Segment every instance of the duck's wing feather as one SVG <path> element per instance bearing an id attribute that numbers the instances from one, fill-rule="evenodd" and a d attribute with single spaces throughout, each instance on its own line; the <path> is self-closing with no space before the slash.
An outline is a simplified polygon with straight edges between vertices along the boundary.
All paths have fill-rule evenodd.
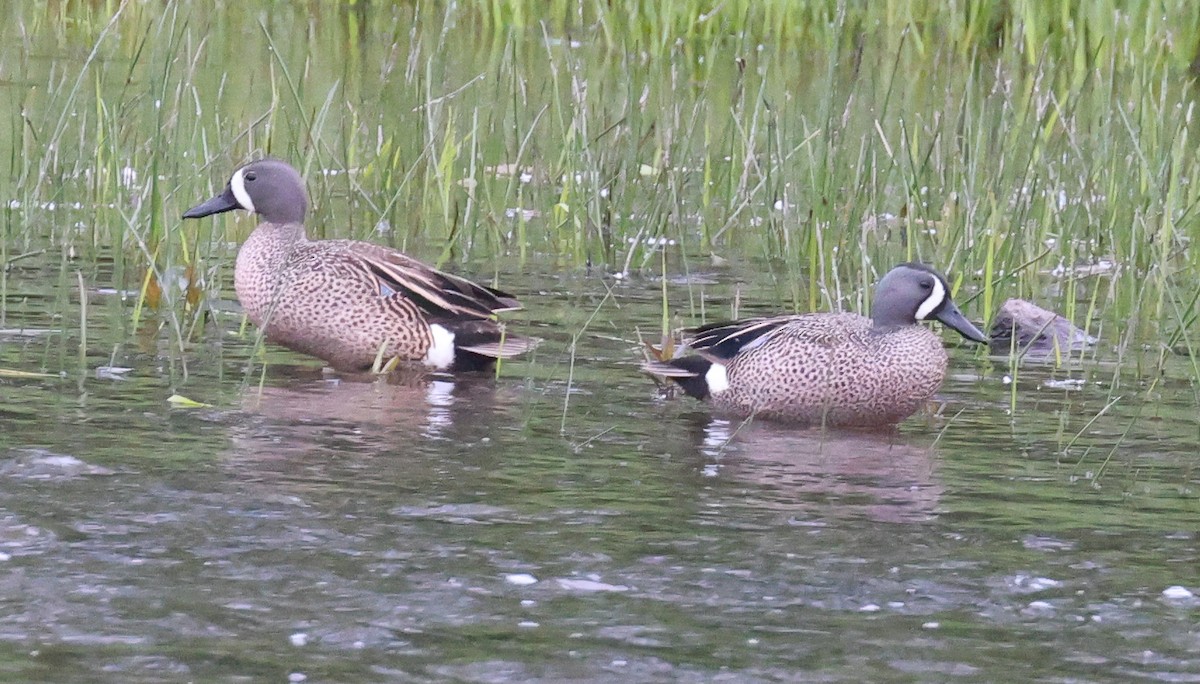
<path id="1" fill-rule="evenodd" d="M 684 338 L 684 344 L 696 353 L 718 361 L 727 360 L 742 352 L 748 351 L 776 337 L 786 336 L 788 343 L 827 348 L 849 343 L 863 343 L 871 328 L 870 320 L 857 314 L 847 313 L 817 313 L 784 315 L 710 324 L 688 331 Z"/>
<path id="2" fill-rule="evenodd" d="M 389 290 L 403 295 L 432 317 L 450 320 L 491 318 L 493 314 L 522 308 L 521 304 L 511 295 L 500 290 L 478 284 L 464 278 L 441 271 L 397 251 L 369 243 L 351 242 L 353 254 L 381 284 L 380 292 Z"/>
<path id="3" fill-rule="evenodd" d="M 694 352 L 713 359 L 722 361 L 730 359 L 747 349 L 765 342 L 800 317 L 793 315 L 780 316 L 753 318 L 709 324 L 687 331 L 684 337 L 684 345 Z"/>

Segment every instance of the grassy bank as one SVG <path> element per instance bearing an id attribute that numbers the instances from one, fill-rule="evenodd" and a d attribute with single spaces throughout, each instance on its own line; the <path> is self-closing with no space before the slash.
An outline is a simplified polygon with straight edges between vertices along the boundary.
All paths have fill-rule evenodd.
<path id="1" fill-rule="evenodd" d="M 1119 12 L 1115 3 L 759 3 L 742 0 L 710 7 L 689 3 L 498 2 L 411 6 L 384 2 L 228 4 L 209 14 L 184 3 L 17 3 L 7 11 L 0 62 L 12 96 L 0 115 L 9 156 L 3 260 L 41 244 L 70 255 L 92 283 L 107 277 L 138 293 L 127 306 L 136 327 L 149 315 L 165 329 L 181 359 L 220 289 L 228 287 L 233 253 L 250 222 L 179 222 L 181 210 L 211 193 L 238 161 L 268 152 L 301 165 L 314 196 L 315 233 L 376 239 L 484 278 L 499 260 L 655 276 L 721 271 L 712 261 L 773 274 L 776 308 L 865 308 L 869 285 L 895 261 L 919 257 L 952 272 L 974 317 L 987 318 L 1008 296 L 1022 296 L 1059 310 L 1144 364 L 1162 366 L 1170 349 L 1194 359 L 1196 197 L 1192 81 L 1199 10 L 1186 2 L 1150 3 Z M 687 321 L 702 315 L 701 293 L 681 284 L 667 292 Z"/>

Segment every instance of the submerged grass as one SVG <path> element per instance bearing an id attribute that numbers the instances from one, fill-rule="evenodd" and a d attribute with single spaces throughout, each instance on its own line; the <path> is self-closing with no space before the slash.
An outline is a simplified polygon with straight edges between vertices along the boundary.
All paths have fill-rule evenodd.
<path id="1" fill-rule="evenodd" d="M 920 258 L 948 271 L 974 317 L 987 319 L 1010 295 L 1034 299 L 1114 343 L 1122 365 L 1161 370 L 1160 347 L 1195 357 L 1195 238 L 1199 171 L 1193 136 L 1195 33 L 1200 10 L 1187 2 L 1112 3 L 762 2 L 612 4 L 561 0 L 410 4 L 362 1 L 330 5 L 229 4 L 210 14 L 179 2 L 13 3 L 7 11 L 0 65 L 12 92 L 1 133 L 12 152 L 4 191 L 10 205 L 3 259 L 12 259 L 36 243 L 83 260 L 85 286 L 100 286 L 102 259 L 118 286 L 137 292 L 126 304 L 133 327 L 156 326 L 174 370 L 181 372 L 229 285 L 232 257 L 249 221 L 179 222 L 181 210 L 216 191 L 236 162 L 265 153 L 287 158 L 305 171 L 312 192 L 315 236 L 375 239 L 481 277 L 536 261 L 630 275 L 671 275 L 666 300 L 690 323 L 727 310 L 705 302 L 704 273 L 756 264 L 770 309 L 869 308 L 870 285 L 895 262 Z"/>

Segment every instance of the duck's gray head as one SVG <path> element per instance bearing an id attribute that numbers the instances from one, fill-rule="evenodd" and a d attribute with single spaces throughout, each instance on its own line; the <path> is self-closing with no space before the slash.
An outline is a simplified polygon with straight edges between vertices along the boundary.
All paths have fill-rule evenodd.
<path id="1" fill-rule="evenodd" d="M 871 315 L 874 326 L 878 328 L 891 328 L 910 325 L 923 320 L 937 320 L 958 332 L 965 338 L 977 342 L 986 343 L 989 338 L 964 316 L 951 299 L 949 286 L 942 275 L 930 267 L 920 263 L 907 263 L 898 266 L 887 273 L 877 287 Z"/>
<path id="2" fill-rule="evenodd" d="M 245 164 L 235 172 L 222 193 L 190 209 L 183 214 L 183 218 L 199 218 L 236 209 L 242 209 L 260 214 L 265 222 L 277 224 L 302 224 L 307 210 L 307 197 L 303 180 L 298 172 L 286 162 L 272 159 L 264 159 Z"/>

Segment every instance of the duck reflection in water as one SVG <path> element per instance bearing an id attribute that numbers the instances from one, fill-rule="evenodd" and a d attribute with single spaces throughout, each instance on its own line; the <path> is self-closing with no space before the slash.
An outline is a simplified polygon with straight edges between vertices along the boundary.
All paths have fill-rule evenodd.
<path id="1" fill-rule="evenodd" d="M 874 432 L 823 430 L 798 430 L 770 422 L 711 419 L 699 426 L 699 452 L 708 459 L 704 474 L 721 480 L 753 485 L 742 494 L 753 505 L 771 509 L 804 511 L 818 519 L 858 516 L 885 522 L 920 522 L 936 517 L 943 487 L 936 474 L 936 454 L 932 437 L 890 431 Z"/>
<path id="2" fill-rule="evenodd" d="M 240 465 L 254 464 L 256 469 L 295 472 L 299 469 L 325 471 L 368 458 L 410 456 L 419 451 L 447 451 L 447 447 L 428 446 L 430 442 L 453 444 L 456 448 L 488 440 L 497 423 L 513 423 L 513 412 L 505 409 L 519 406 L 520 396 L 516 390 L 497 386 L 491 378 L 468 378 L 394 372 L 386 376 L 350 376 L 326 377 L 319 373 L 291 375 L 285 383 L 274 377 L 272 385 L 247 388 L 242 395 L 243 418 L 233 431 L 232 458 Z"/>

